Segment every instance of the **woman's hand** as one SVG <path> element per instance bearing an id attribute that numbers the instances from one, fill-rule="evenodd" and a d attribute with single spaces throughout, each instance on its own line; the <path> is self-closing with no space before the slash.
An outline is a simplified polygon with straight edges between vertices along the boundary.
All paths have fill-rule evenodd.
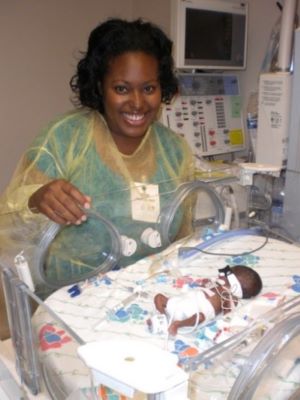
<path id="1" fill-rule="evenodd" d="M 34 212 L 40 212 L 55 222 L 61 224 L 80 224 L 86 220 L 86 216 L 82 208 L 90 208 L 91 198 L 83 194 L 73 185 L 67 181 L 62 179 L 55 180 L 43 186 L 30 196 L 28 203 L 29 208 Z"/>

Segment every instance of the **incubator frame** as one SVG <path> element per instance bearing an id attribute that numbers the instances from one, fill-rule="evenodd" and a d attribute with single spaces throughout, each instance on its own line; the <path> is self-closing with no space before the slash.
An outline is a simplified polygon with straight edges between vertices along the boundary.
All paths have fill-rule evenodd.
<path id="1" fill-rule="evenodd" d="M 35 302 L 53 318 L 71 337 L 77 346 L 84 346 L 85 342 L 53 311 L 16 276 L 13 265 L 0 264 L 0 271 L 2 278 L 8 314 L 9 325 L 15 354 L 16 368 L 22 384 L 26 385 L 33 395 L 37 394 L 48 385 L 48 392 L 51 393 L 51 379 L 46 368 L 39 359 L 35 345 L 35 333 L 32 326 L 32 314 L 31 301 Z M 192 375 L 196 371 L 212 363 L 218 362 L 219 358 L 230 356 L 237 350 L 246 345 L 250 344 L 253 337 L 264 338 L 260 341 L 264 343 L 268 341 L 268 334 L 289 335 L 289 330 L 292 324 L 300 326 L 300 295 L 289 301 L 278 305 L 276 309 L 263 314 L 240 332 L 204 351 L 184 365 L 184 372 Z M 217 211 L 216 223 L 220 223 L 224 217 L 224 209 L 218 195 L 206 184 L 200 182 L 192 185 L 184 184 L 174 197 L 167 212 L 161 216 L 163 223 L 162 237 L 167 245 L 170 236 L 168 231 L 178 207 L 188 194 L 198 190 L 205 190 L 210 195 Z M 186 242 L 182 242 L 182 247 L 177 247 L 180 266 L 186 266 L 202 251 L 220 241 L 239 235 L 261 235 L 262 228 L 251 228 L 222 233 L 202 242 L 194 247 L 183 247 Z M 41 246 L 35 254 L 36 265 L 43 265 L 48 246 L 60 228 L 57 224 L 50 226 L 44 237 L 40 239 Z M 250 369 L 246 366 L 241 372 L 230 392 L 228 400 L 239 400 L 239 394 L 244 388 L 243 384 L 245 380 L 242 376 Z M 146 395 L 148 400 L 173 400 L 172 394 L 166 392 Z M 111 229 L 111 239 L 116 241 L 117 255 L 120 251 L 120 235 L 112 224 L 108 225 Z M 99 271 L 104 272 L 109 270 L 117 257 L 108 257 L 112 264 Z M 75 400 L 77 392 L 69 395 L 66 400 Z M 255 352 L 249 356 L 249 362 L 255 366 L 253 359 Z M 269 329 L 271 325 L 275 325 L 274 330 Z M 92 383 L 90 391 L 95 391 Z M 267 351 L 273 352 L 270 346 Z M 103 222 L 100 215 L 96 215 Z M 263 365 L 264 358 L 260 361 Z M 80 394 L 80 399 L 85 398 Z M 193 385 L 192 379 L 189 385 Z M 256 382 L 255 373 L 253 378 Z M 280 329 L 276 328 L 277 323 Z"/>
<path id="2" fill-rule="evenodd" d="M 250 343 L 254 337 L 261 336 L 261 340 L 250 355 L 249 360 L 241 371 L 230 392 L 228 400 L 239 400 L 241 393 L 250 400 L 250 395 L 257 385 L 257 370 L 262 368 L 266 361 L 270 360 L 278 341 L 274 341 L 275 336 L 280 342 L 280 346 L 299 334 L 300 318 L 300 295 L 295 298 L 280 304 L 274 309 L 263 314 L 246 328 L 237 334 L 205 351 L 193 359 L 190 364 L 185 365 L 184 370 L 191 374 L 199 368 L 203 368 L 211 362 L 217 362 L 218 358 L 231 354 Z M 48 385 L 47 371 L 42 368 L 36 351 L 34 334 L 31 324 L 31 300 L 35 301 L 51 315 L 71 336 L 79 346 L 85 345 L 82 339 L 68 326 L 54 312 L 29 290 L 27 286 L 15 276 L 9 267 L 0 265 L 8 314 L 9 323 L 16 359 L 16 368 L 21 382 L 27 386 L 32 394 L 37 395 L 43 387 L 42 380 Z M 149 394 L 147 400 L 169 400 L 161 394 Z M 249 386 L 249 382 L 255 383 L 252 390 L 245 392 L 245 388 Z M 252 371 L 249 377 L 249 365 Z"/>

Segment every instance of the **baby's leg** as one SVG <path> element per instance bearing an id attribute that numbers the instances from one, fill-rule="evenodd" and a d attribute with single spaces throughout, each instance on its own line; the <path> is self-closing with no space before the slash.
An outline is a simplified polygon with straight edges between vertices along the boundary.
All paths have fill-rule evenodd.
<path id="1" fill-rule="evenodd" d="M 157 310 L 161 313 L 165 313 L 166 308 L 168 300 L 168 297 L 164 296 L 165 295 L 158 293 L 154 298 L 154 303 L 156 307 Z"/>

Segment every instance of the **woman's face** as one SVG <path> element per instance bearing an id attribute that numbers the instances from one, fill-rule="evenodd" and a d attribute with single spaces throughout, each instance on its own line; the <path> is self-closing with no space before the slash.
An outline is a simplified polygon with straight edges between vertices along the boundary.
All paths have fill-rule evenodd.
<path id="1" fill-rule="evenodd" d="M 102 86 L 102 90 L 104 109 L 104 116 L 117 146 L 121 152 L 128 154 L 133 153 L 140 143 L 149 126 L 156 117 L 161 103 L 161 89 L 159 80 L 158 61 L 154 56 L 141 52 L 126 52 L 114 58 L 110 63 L 108 71 L 104 78 Z"/>

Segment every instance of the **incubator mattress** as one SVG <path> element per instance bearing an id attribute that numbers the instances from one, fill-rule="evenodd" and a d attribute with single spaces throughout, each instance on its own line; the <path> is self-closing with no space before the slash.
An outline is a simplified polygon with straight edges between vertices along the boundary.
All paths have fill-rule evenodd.
<path id="1" fill-rule="evenodd" d="M 187 243 L 178 242 L 163 252 L 142 260 L 122 270 L 107 273 L 81 285 L 81 294 L 71 298 L 69 287 L 58 290 L 47 299 L 45 303 L 60 318 L 53 318 L 42 306 L 37 310 L 33 322 L 39 341 L 39 352 L 41 360 L 55 382 L 66 393 L 77 391 L 88 396 L 90 381 L 88 371 L 79 359 L 76 350 L 79 344 L 72 337 L 72 331 L 61 326 L 60 319 L 85 342 L 107 339 L 136 338 L 149 341 L 176 354 L 180 363 L 184 368 L 195 357 L 245 328 L 268 310 L 274 309 L 280 304 L 300 294 L 300 248 L 277 240 L 254 235 L 243 235 L 221 240 L 205 250 L 213 254 L 197 253 L 189 259 L 178 261 L 178 247 L 183 246 L 194 246 L 200 242 L 194 239 Z M 216 277 L 218 268 L 238 264 L 247 265 L 255 269 L 260 274 L 264 286 L 261 294 L 253 300 L 242 300 L 232 313 L 219 317 L 213 322 L 199 326 L 193 333 L 187 333 L 182 329 L 175 338 L 151 333 L 146 322 L 155 312 L 153 301 L 154 295 L 159 292 L 169 295 L 188 290 L 196 290 L 202 279 Z M 228 359 L 215 365 L 212 359 L 208 364 L 198 366 L 197 370 L 191 373 L 190 384 L 190 399 L 204 399 L 225 400 L 240 370 L 239 362 L 235 360 L 231 365 Z M 282 400 L 295 390 L 300 380 L 299 376 L 287 383 L 282 375 L 283 389 L 278 388 L 272 400 Z M 102 388 L 101 392 L 104 399 L 125 399 L 120 395 L 112 394 L 108 389 Z M 249 346 L 248 353 L 261 338 L 257 337 Z M 241 351 L 240 365 L 244 356 Z M 260 400 L 268 397 L 261 396 Z"/>

